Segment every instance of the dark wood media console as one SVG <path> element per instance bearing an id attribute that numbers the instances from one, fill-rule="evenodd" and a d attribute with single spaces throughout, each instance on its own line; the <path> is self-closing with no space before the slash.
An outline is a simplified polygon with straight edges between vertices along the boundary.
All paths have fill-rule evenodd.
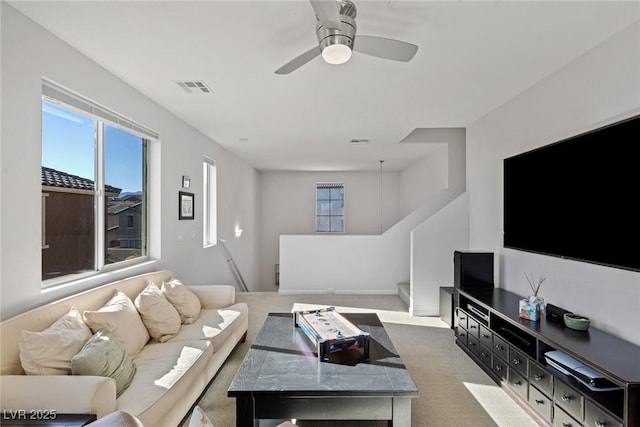
<path id="1" fill-rule="evenodd" d="M 620 426 L 633 427 L 640 426 L 640 347 L 596 328 L 591 327 L 588 331 L 576 331 L 551 322 L 544 318 L 534 322 L 519 318 L 518 302 L 522 297 L 506 290 L 494 288 L 477 289 L 456 289 L 455 329 L 456 343 L 517 401 L 524 406 L 541 421 L 557 427 L 603 427 Z M 553 350 L 561 351 L 599 373 L 611 387 L 606 390 L 594 390 L 576 379 L 548 365 L 544 354 Z"/>

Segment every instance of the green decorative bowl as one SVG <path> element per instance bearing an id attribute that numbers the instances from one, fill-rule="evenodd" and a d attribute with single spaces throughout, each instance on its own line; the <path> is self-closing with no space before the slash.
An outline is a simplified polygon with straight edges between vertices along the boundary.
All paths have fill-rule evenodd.
<path id="1" fill-rule="evenodd" d="M 590 319 L 573 313 L 564 313 L 564 322 L 567 327 L 575 330 L 584 331 L 588 330 L 590 326 Z"/>

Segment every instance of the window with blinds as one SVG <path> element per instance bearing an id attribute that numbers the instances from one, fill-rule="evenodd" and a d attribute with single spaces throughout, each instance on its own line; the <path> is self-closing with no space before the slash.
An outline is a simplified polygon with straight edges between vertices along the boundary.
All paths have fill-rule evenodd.
<path id="1" fill-rule="evenodd" d="M 42 195 L 42 287 L 52 286 L 109 269 L 122 268 L 147 259 L 148 234 L 147 229 L 148 200 L 147 183 L 148 142 L 159 137 L 156 133 L 111 110 L 47 81 L 42 82 L 42 165 L 41 169 Z"/>
<path id="2" fill-rule="evenodd" d="M 345 231 L 344 208 L 344 183 L 316 183 L 316 232 L 329 233 L 341 233 Z"/>

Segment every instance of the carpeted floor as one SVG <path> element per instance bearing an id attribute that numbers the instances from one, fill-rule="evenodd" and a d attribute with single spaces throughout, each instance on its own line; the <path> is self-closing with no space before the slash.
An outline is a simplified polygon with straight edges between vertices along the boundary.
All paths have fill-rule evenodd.
<path id="1" fill-rule="evenodd" d="M 290 312 L 294 306 L 304 308 L 319 306 L 335 306 L 340 312 L 375 311 L 379 316 L 419 390 L 420 396 L 412 400 L 412 427 L 448 426 L 457 427 L 512 426 L 525 427 L 538 425 L 460 349 L 455 345 L 453 331 L 437 317 L 413 317 L 408 314 L 406 306 L 398 296 L 330 295 L 279 295 L 274 292 L 237 293 L 237 301 L 245 301 L 249 307 L 249 327 L 247 341 L 236 348 L 198 403 L 216 427 L 235 427 L 235 399 L 227 397 L 227 390 L 248 349 L 269 312 Z M 366 421 L 336 422 L 308 421 L 298 420 L 297 425 L 308 427 L 332 426 L 366 427 L 383 426 L 387 422 L 377 423 Z M 265 426 L 276 426 L 282 419 L 260 423 Z"/>

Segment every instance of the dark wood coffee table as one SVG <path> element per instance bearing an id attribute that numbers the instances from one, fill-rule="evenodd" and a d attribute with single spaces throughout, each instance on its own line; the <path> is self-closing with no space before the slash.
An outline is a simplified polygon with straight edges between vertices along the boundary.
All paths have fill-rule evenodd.
<path id="1" fill-rule="evenodd" d="M 258 426 L 260 419 L 370 420 L 388 420 L 388 426 L 411 426 L 411 399 L 418 396 L 418 390 L 378 317 L 375 313 L 341 313 L 363 331 L 370 333 L 370 356 L 368 361 L 359 358 L 360 354 L 355 350 L 331 354 L 329 361 L 319 362 L 309 339 L 294 325 L 292 313 L 270 313 L 238 370 L 228 390 L 228 396 L 236 398 L 236 426 Z"/>

